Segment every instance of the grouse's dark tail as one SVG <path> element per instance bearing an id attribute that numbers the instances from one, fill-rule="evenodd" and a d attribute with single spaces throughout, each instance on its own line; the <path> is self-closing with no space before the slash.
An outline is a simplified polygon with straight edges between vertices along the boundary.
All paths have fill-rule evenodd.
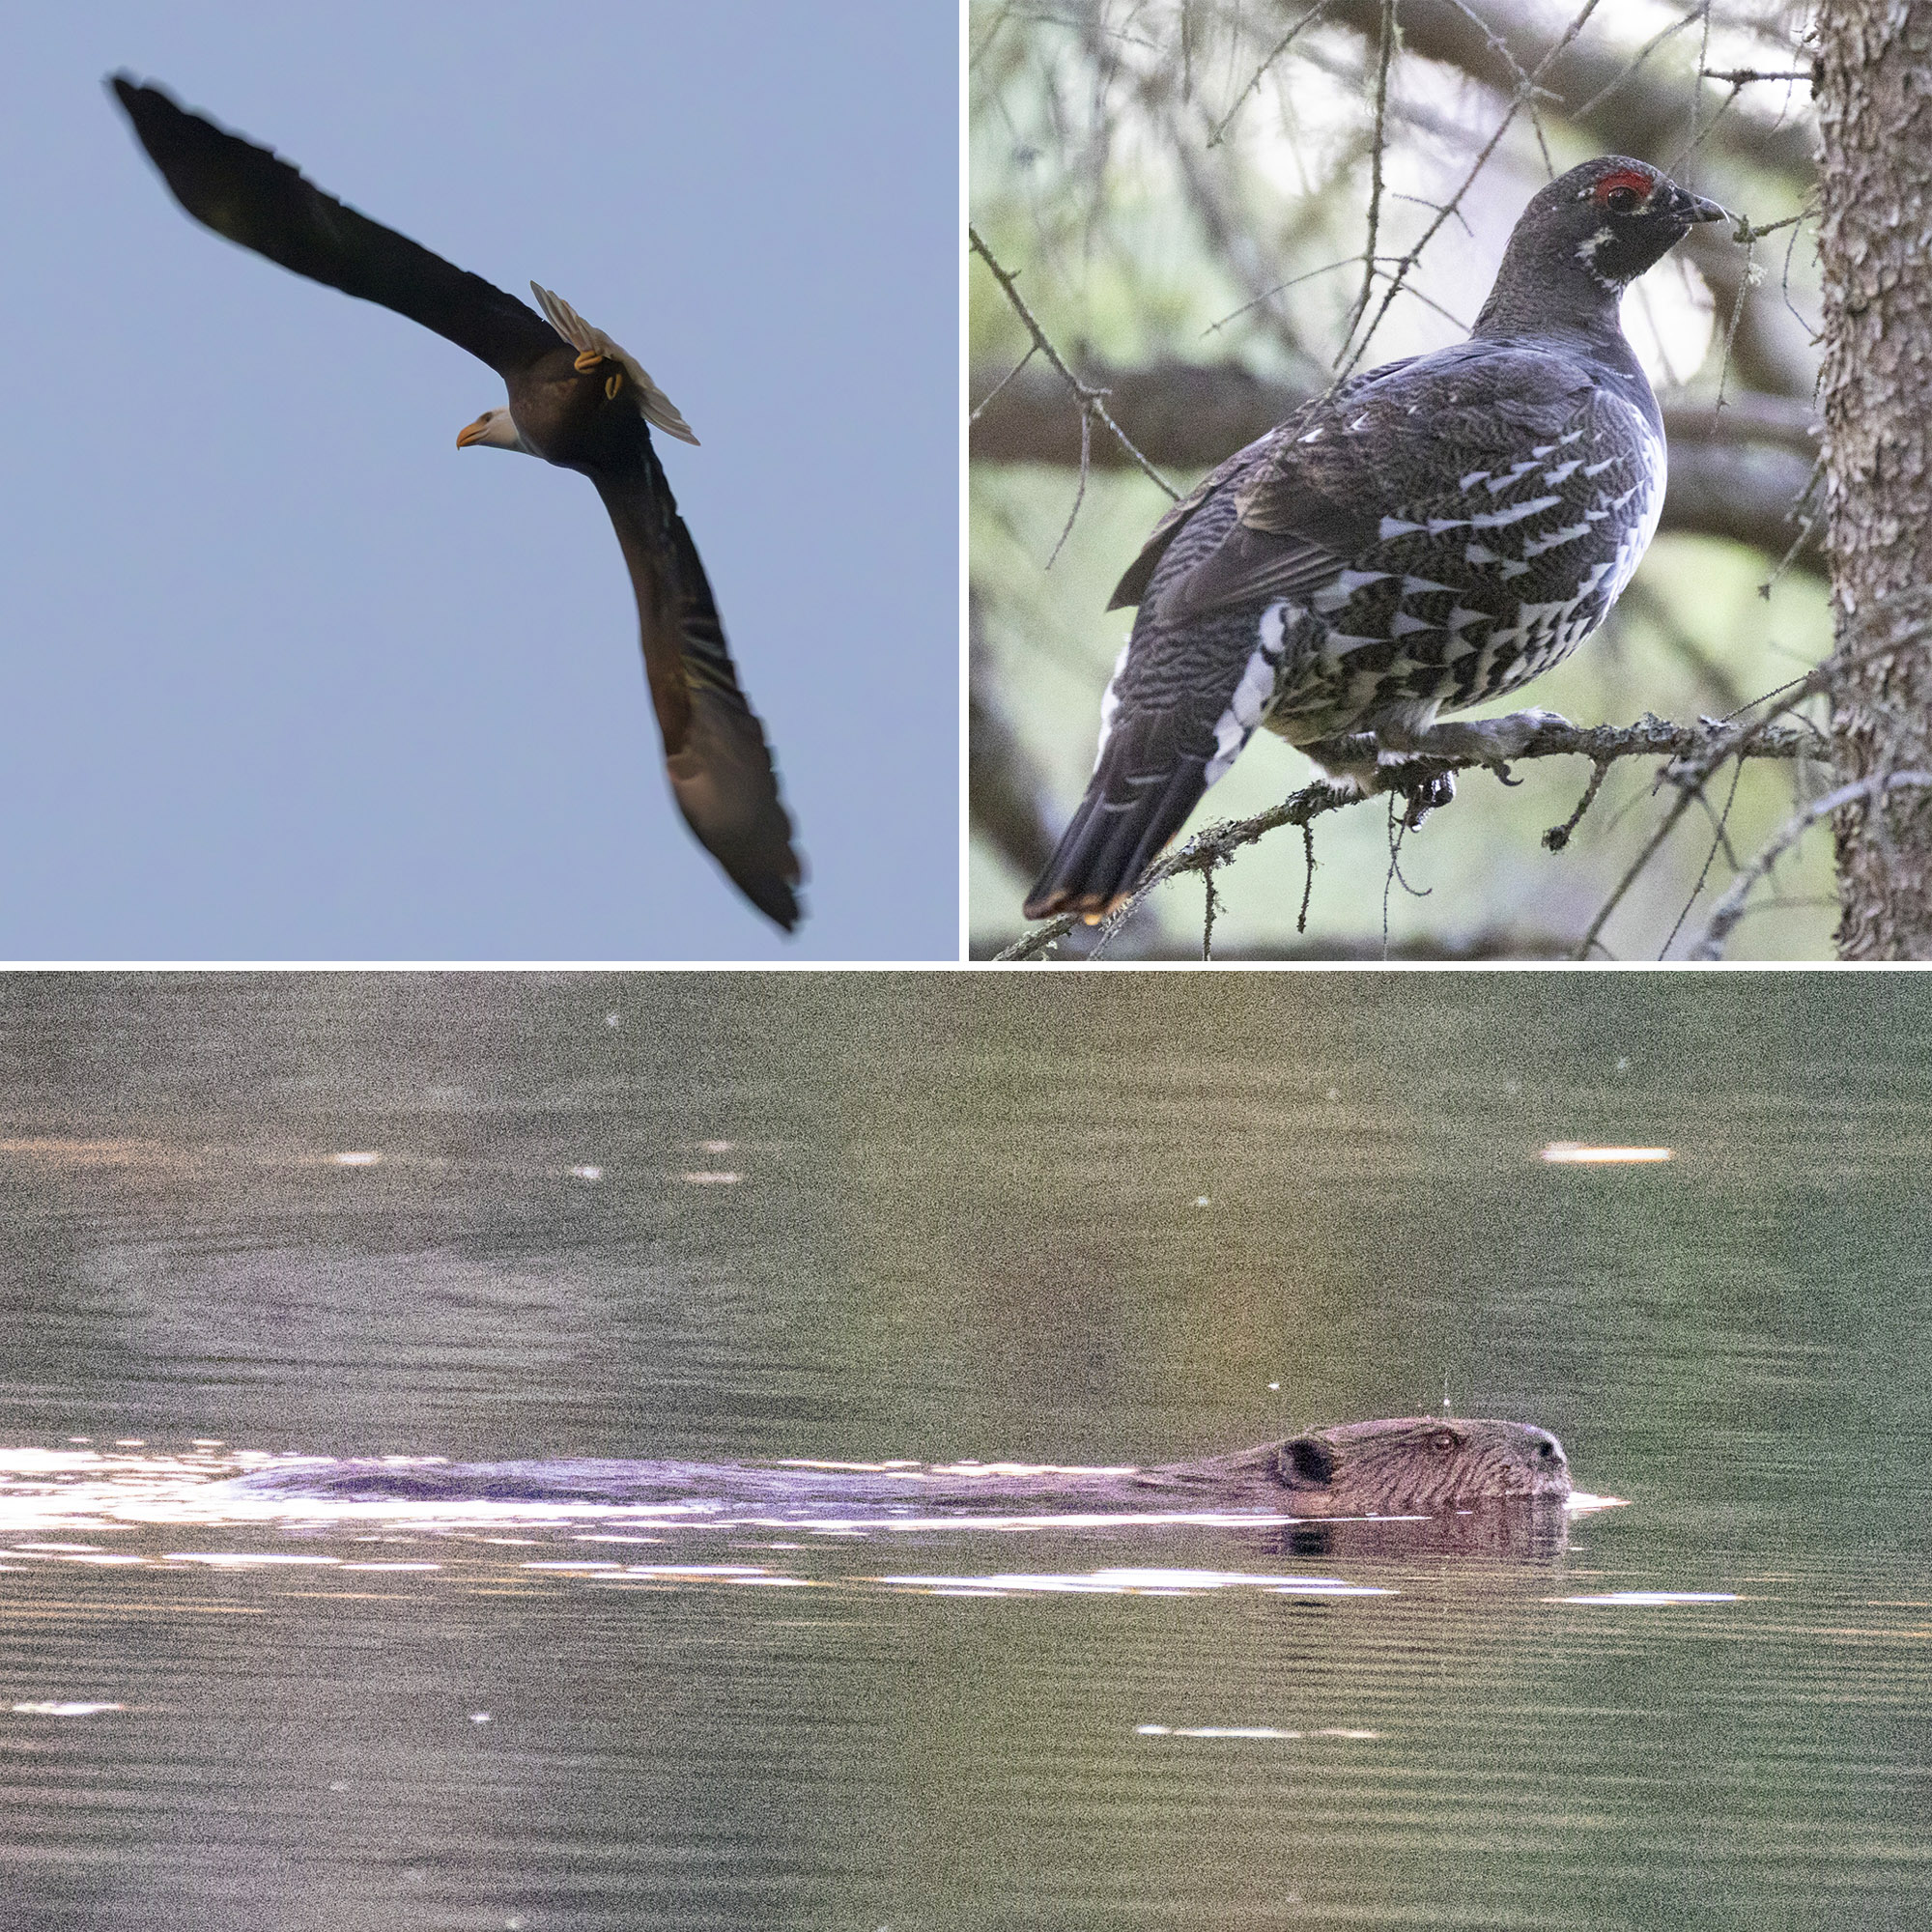
<path id="1" fill-rule="evenodd" d="M 1025 917 L 1037 920 L 1067 911 L 1097 920 L 1129 893 L 1164 846 L 1177 835 L 1206 789 L 1205 759 L 1198 753 L 1177 753 L 1167 746 L 1165 758 L 1149 758 L 1149 744 L 1134 745 L 1132 733 L 1122 731 L 1111 737 L 1082 803 L 1024 905 Z"/>

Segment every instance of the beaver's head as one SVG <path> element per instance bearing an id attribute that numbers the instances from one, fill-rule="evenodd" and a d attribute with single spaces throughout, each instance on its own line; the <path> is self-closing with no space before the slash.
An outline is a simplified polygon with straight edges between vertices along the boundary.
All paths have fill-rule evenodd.
<path id="1" fill-rule="evenodd" d="M 1566 1454 L 1556 1436 L 1542 1429 L 1511 1422 L 1444 1418 L 1389 1418 L 1313 1431 L 1281 1443 L 1276 1452 L 1276 1477 L 1287 1488 L 1335 1515 L 1435 1515 L 1478 1501 L 1520 1499 L 1561 1503 L 1572 1493 Z"/>

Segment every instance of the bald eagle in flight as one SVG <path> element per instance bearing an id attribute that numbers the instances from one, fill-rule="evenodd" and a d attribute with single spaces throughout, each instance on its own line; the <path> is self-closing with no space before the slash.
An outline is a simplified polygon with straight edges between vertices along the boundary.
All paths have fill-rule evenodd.
<path id="1" fill-rule="evenodd" d="M 458 442 L 525 452 L 588 476 L 609 512 L 630 573 L 639 612 L 643 658 L 673 795 L 692 831 L 755 906 L 788 932 L 798 921 L 801 869 L 762 727 L 739 687 L 710 586 L 660 464 L 647 424 L 691 444 L 697 440 L 639 363 L 551 292 L 531 284 L 542 313 L 318 190 L 291 163 L 181 107 L 161 90 L 117 74 L 110 83 L 145 149 L 182 207 L 213 231 L 306 277 L 394 310 L 457 344 L 497 371 L 508 388 L 507 407 L 489 410 L 459 433 Z"/>

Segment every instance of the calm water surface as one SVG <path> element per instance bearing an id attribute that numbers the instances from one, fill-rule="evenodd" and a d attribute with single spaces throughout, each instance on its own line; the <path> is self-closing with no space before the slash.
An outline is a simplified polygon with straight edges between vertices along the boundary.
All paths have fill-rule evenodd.
<path id="1" fill-rule="evenodd" d="M 1920 1926 L 1932 1921 L 1932 980 L 1821 976 L 738 976 L 4 980 L 0 1005 L 0 1926 L 214 1928 L 801 1926 Z M 1322 1423 L 1439 1408 L 1445 1386 L 1458 1412 L 1534 1420 L 1563 1436 L 1581 1489 L 1623 1500 L 1534 1541 L 1383 1525 L 1368 1540 L 1249 1521 L 913 1520 L 866 1503 L 803 1513 L 314 1499 L 261 1478 L 295 1458 L 1151 1462 L 1225 1450 Z M 1670 1148 L 1669 1162 L 1593 1167 L 1541 1157 L 1559 1141 Z"/>

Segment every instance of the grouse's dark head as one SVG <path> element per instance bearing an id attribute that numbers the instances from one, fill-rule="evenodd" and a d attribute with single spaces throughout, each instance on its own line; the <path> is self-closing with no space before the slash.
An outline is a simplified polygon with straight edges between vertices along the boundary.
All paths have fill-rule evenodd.
<path id="1" fill-rule="evenodd" d="M 1536 334 L 1578 327 L 1593 333 L 1615 328 L 1616 312 L 1624 287 L 1661 259 L 1694 224 L 1730 218 L 1719 205 L 1691 194 L 1644 161 L 1608 155 L 1581 164 L 1536 193 L 1518 220 L 1492 289 L 1474 328 L 1478 335 Z"/>
<path id="2" fill-rule="evenodd" d="M 1687 191 L 1646 162 L 1609 155 L 1580 164 L 1539 192 L 1526 207 L 1512 241 L 1512 253 L 1518 237 L 1531 243 L 1534 253 L 1548 263 L 1562 256 L 1582 266 L 1599 282 L 1619 290 L 1654 265 L 1697 223 L 1729 219 L 1721 206 Z"/>

